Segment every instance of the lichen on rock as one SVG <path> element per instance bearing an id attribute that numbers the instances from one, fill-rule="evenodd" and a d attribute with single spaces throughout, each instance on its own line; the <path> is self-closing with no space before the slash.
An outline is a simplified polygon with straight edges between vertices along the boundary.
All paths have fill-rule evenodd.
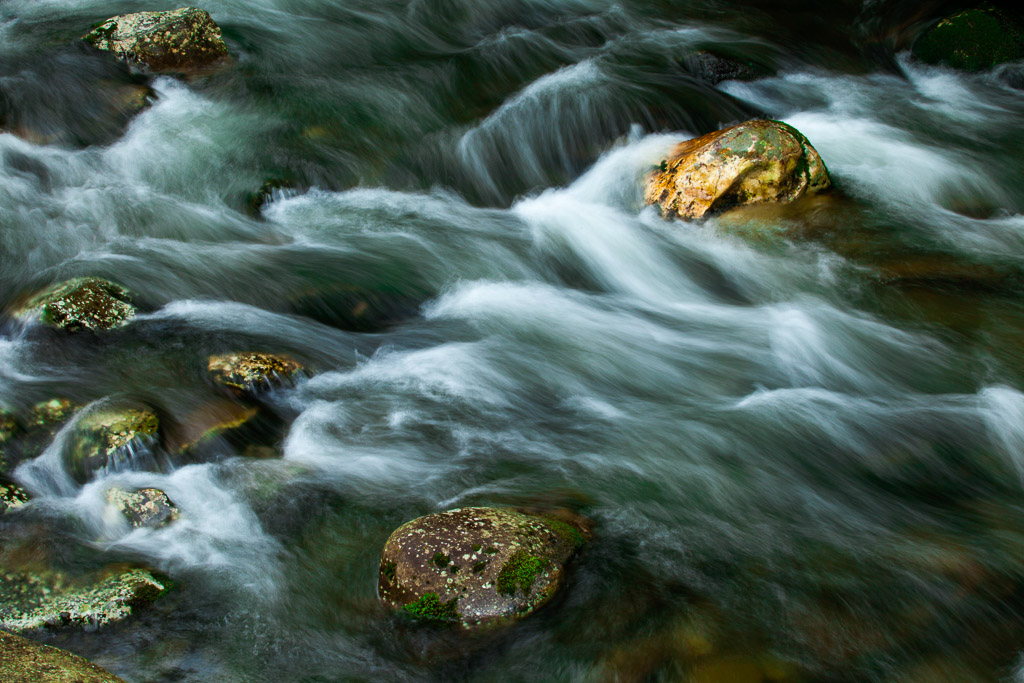
<path id="1" fill-rule="evenodd" d="M 164 491 L 154 488 L 145 488 L 133 491 L 129 491 L 119 487 L 113 487 L 107 491 L 105 497 L 108 503 L 116 509 L 129 523 L 133 528 L 160 528 L 178 519 L 180 512 Z"/>
<path id="2" fill-rule="evenodd" d="M 288 356 L 257 352 L 238 352 L 234 353 L 209 356 L 208 369 L 215 382 L 234 389 L 251 392 L 258 389 L 271 387 L 292 379 L 303 367 Z"/>
<path id="3" fill-rule="evenodd" d="M 6 482 L 0 479 L 0 514 L 12 509 L 20 507 L 28 501 L 29 495 L 25 490 L 16 484 L 10 482 Z"/>
<path id="4" fill-rule="evenodd" d="M 697 219 L 736 206 L 768 202 L 790 202 L 802 196 L 822 191 L 830 187 L 831 181 L 824 163 L 809 141 L 793 127 L 778 121 L 758 120 L 744 123 L 680 143 L 646 179 L 645 202 L 659 206 L 665 216 Z"/>
<path id="5" fill-rule="evenodd" d="M 97 471 L 129 469 L 130 463 L 121 462 L 129 457 L 132 448 L 138 443 L 150 440 L 158 433 L 159 421 L 156 415 L 147 408 L 131 406 L 106 405 L 89 411 L 75 424 L 70 446 L 65 453 L 66 466 L 72 477 L 80 483 L 86 482 Z"/>
<path id="6" fill-rule="evenodd" d="M 460 624 L 465 629 L 514 620 L 529 614 L 548 601 L 563 583 L 566 563 L 585 543 L 585 536 L 581 529 L 564 521 L 504 508 L 462 508 L 425 516 L 408 522 L 390 535 L 382 553 L 379 575 L 379 593 L 382 600 L 416 618 Z"/>
<path id="7" fill-rule="evenodd" d="M 15 315 L 24 319 L 35 319 L 52 326 L 68 330 L 109 330 L 123 325 L 137 313 L 129 292 L 121 286 L 100 278 L 84 277 L 57 284 L 33 296 Z"/>
<path id="8" fill-rule="evenodd" d="M 227 57 L 228 52 L 219 27 L 205 10 L 185 6 L 172 11 L 154 11 L 120 15 L 107 19 L 83 36 L 84 40 L 98 49 L 112 52 L 122 59 L 132 64 L 143 65 L 154 71 L 190 71 L 209 66 Z"/>
<path id="9" fill-rule="evenodd" d="M 28 570 L 0 570 L 0 628 L 19 633 L 39 628 L 74 625 L 93 629 L 125 619 L 132 614 L 134 608 L 153 601 L 168 588 L 145 569 L 115 570 L 77 578 L 55 570 L 28 571 Z"/>

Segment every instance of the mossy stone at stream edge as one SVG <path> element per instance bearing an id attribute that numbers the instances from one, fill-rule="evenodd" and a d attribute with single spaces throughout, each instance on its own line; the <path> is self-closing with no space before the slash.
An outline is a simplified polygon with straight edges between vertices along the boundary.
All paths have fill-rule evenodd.
<path id="1" fill-rule="evenodd" d="M 122 286 L 94 276 L 74 279 L 54 285 L 33 296 L 15 315 L 24 319 L 33 319 L 54 327 L 71 331 L 86 329 L 91 330 L 108 330 L 124 325 L 136 312 L 130 293 Z"/>
<path id="2" fill-rule="evenodd" d="M 526 616 L 547 602 L 564 582 L 566 563 L 586 542 L 582 524 L 579 528 L 565 521 L 504 508 L 462 508 L 414 519 L 391 534 L 382 553 L 379 577 L 380 598 L 409 616 L 430 621 L 457 623 L 467 629 L 504 623 Z"/>
<path id="3" fill-rule="evenodd" d="M 94 664 L 78 656 L 64 650 L 34 642 L 0 630 L 0 679 L 6 683 L 125 683 L 122 679 Z"/>
<path id="4" fill-rule="evenodd" d="M 913 55 L 927 64 L 941 64 L 965 71 L 979 71 L 999 64 L 1024 58 L 1024 33 L 1018 24 L 1002 12 L 989 5 L 959 12 L 944 19 L 923 34 L 913 45 Z"/>

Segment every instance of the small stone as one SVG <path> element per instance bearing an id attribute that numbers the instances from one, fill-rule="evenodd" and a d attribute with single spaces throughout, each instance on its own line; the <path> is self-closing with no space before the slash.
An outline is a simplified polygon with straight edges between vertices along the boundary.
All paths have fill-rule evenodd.
<path id="1" fill-rule="evenodd" d="M 34 642 L 0 630 L 0 680 L 12 683 L 126 683 L 122 679 L 83 658 L 61 649 Z"/>
<path id="2" fill-rule="evenodd" d="M 585 543 L 585 537 L 579 528 L 564 521 L 502 508 L 463 508 L 426 516 L 410 521 L 391 534 L 382 553 L 379 576 L 379 594 L 382 600 L 413 617 L 433 621 L 458 623 L 466 629 L 520 619 L 531 613 L 549 600 L 563 583 L 566 563 Z M 461 559 L 462 565 L 451 560 L 468 554 L 473 546 L 502 547 L 477 566 Z"/>
<path id="3" fill-rule="evenodd" d="M 154 71 L 190 71 L 210 66 L 226 58 L 228 54 L 220 29 L 206 10 L 188 7 L 169 11 L 156 11 L 119 15 L 106 20 L 84 35 L 83 39 L 98 49 L 111 52 L 131 64 L 143 65 Z"/>
<path id="4" fill-rule="evenodd" d="M 106 492 L 106 500 L 118 510 L 130 523 L 134 527 L 160 528 L 178 519 L 180 511 L 168 497 L 165 492 L 155 488 L 146 488 L 133 491 L 129 491 L 115 486 Z"/>
<path id="5" fill-rule="evenodd" d="M 736 206 L 768 202 L 783 203 L 827 189 L 831 185 L 828 172 L 816 150 L 795 128 L 777 121 L 757 120 L 724 129 L 679 144 L 659 167 L 647 177 L 644 200 L 649 204 L 658 204 L 665 216 L 695 219 Z"/>
<path id="6" fill-rule="evenodd" d="M 81 417 L 75 426 L 70 448 L 66 452 L 66 465 L 73 478 L 80 483 L 85 483 L 97 471 L 115 471 L 134 469 L 129 457 L 136 442 L 155 437 L 159 426 L 157 415 L 143 407 L 102 406 Z"/>
<path id="7" fill-rule="evenodd" d="M 268 388 L 291 379 L 304 368 L 290 357 L 259 352 L 239 352 L 228 354 L 210 356 L 208 363 L 208 370 L 216 382 L 233 389 L 250 392 L 263 388 Z"/>
<path id="8" fill-rule="evenodd" d="M 53 286 L 34 296 L 15 314 L 19 317 L 36 320 L 55 327 L 68 330 L 107 330 L 124 325 L 136 312 L 129 292 L 122 287 L 106 280 L 94 277 L 73 279 Z"/>

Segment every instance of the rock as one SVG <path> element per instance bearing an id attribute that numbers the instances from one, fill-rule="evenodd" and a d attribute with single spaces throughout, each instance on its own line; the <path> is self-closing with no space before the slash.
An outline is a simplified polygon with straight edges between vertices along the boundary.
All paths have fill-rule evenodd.
<path id="1" fill-rule="evenodd" d="M 73 279 L 53 286 L 35 295 L 15 314 L 19 317 L 35 319 L 52 326 L 68 330 L 108 330 L 125 324 L 136 313 L 129 292 L 122 287 L 106 280 L 94 277 Z"/>
<path id="2" fill-rule="evenodd" d="M 189 413 L 180 423 L 167 430 L 165 442 L 168 452 L 180 454 L 188 454 L 217 439 L 230 433 L 241 438 L 244 427 L 253 425 L 254 420 L 260 415 L 260 410 L 257 406 L 245 405 L 235 400 L 218 398 L 205 403 Z"/>
<path id="3" fill-rule="evenodd" d="M 273 202 L 286 197 L 295 195 L 297 191 L 295 182 L 288 178 L 274 178 L 264 181 L 256 191 L 246 196 L 246 207 L 250 216 L 255 217 L 260 216 L 264 207 Z"/>
<path id="4" fill-rule="evenodd" d="M 821 158 L 804 136 L 791 126 L 777 121 L 756 120 L 721 130 L 678 144 L 670 157 L 648 176 L 645 189 L 645 202 L 659 205 L 664 215 L 695 219 L 736 206 L 766 202 L 790 202 L 806 194 L 811 194 L 830 188 L 829 174 Z"/>
<path id="5" fill-rule="evenodd" d="M 749 61 L 743 61 L 722 56 L 706 50 L 701 50 L 688 56 L 683 59 L 683 66 L 692 74 L 711 85 L 715 85 L 728 80 L 751 81 L 771 74 L 771 72 L 760 65 Z"/>
<path id="6" fill-rule="evenodd" d="M 135 444 L 140 441 L 144 443 L 157 434 L 159 423 L 157 416 L 145 408 L 110 405 L 91 410 L 80 418 L 74 429 L 70 446 L 65 453 L 65 464 L 72 477 L 80 483 L 85 483 L 97 471 L 121 471 L 136 468 L 133 461 Z"/>
<path id="7" fill-rule="evenodd" d="M 217 383 L 238 390 L 249 392 L 274 386 L 290 379 L 304 368 L 290 357 L 259 352 L 239 352 L 227 354 L 210 356 L 208 363 L 208 370 Z"/>
<path id="8" fill-rule="evenodd" d="M 392 533 L 384 546 L 379 569 L 379 594 L 382 600 L 416 618 L 433 621 L 457 623 L 469 628 L 515 620 L 530 614 L 553 596 L 564 580 L 565 564 L 586 541 L 580 529 L 564 521 L 501 508 L 463 508 L 420 517 L 405 524 Z"/>
<path id="9" fill-rule="evenodd" d="M 979 71 L 1024 57 L 1024 34 L 1018 24 L 997 9 L 989 6 L 963 11 L 947 17 L 928 30 L 914 43 L 912 51 L 915 57 L 928 64 L 940 64 L 967 71 Z"/>
<path id="10" fill-rule="evenodd" d="M 12 442 L 19 429 L 18 424 L 13 414 L 3 409 L 0 409 L 0 473 L 7 472 L 6 450 L 9 443 Z"/>
<path id="11" fill-rule="evenodd" d="M 52 433 L 77 412 L 83 405 L 64 398 L 54 398 L 35 404 L 31 409 L 28 422 L 28 429 L 44 429 Z"/>
<path id="12" fill-rule="evenodd" d="M 167 586 L 145 569 L 131 569 L 126 571 L 114 570 L 77 579 L 55 570 L 30 571 L 22 570 L 0 570 L 0 628 L 18 633 L 47 626 L 84 626 L 89 630 L 123 620 L 130 616 L 135 608 L 153 601 L 166 590 Z"/>
<path id="13" fill-rule="evenodd" d="M 145 66 L 154 71 L 191 71 L 212 65 L 226 58 L 228 53 L 219 28 L 206 10 L 186 7 L 170 11 L 142 12 L 115 16 L 103 22 L 83 36 L 84 40 L 98 49 L 112 52 L 122 59 L 132 64 Z"/>
<path id="14" fill-rule="evenodd" d="M 94 664 L 72 653 L 53 647 L 37 643 L 0 630 L 0 680 L 10 683 L 125 683 L 123 680 Z"/>
<path id="15" fill-rule="evenodd" d="M 163 491 L 153 488 L 146 488 L 133 491 L 129 491 L 115 486 L 106 492 L 106 500 L 110 504 L 128 520 L 132 527 L 160 528 L 176 520 L 180 514 L 179 510 Z"/>
<path id="16" fill-rule="evenodd" d="M 12 482 L 6 482 L 0 478 L 0 514 L 4 513 L 9 510 L 22 506 L 29 498 L 29 494 L 22 488 Z"/>

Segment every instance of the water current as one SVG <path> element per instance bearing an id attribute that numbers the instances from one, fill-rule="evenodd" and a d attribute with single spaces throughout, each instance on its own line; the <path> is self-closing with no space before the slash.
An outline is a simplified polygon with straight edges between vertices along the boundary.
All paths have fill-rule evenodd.
<path id="1" fill-rule="evenodd" d="M 280 423 L 271 458 L 254 459 L 228 441 L 201 462 L 174 462 L 153 473 L 123 467 L 81 487 L 61 473 L 56 443 L 15 474 L 34 497 L 22 518 L 45 524 L 66 561 L 89 567 L 121 562 L 151 566 L 176 582 L 174 591 L 124 624 L 48 637 L 131 681 L 675 681 L 1015 680 L 1024 650 L 1024 219 L 1024 97 L 1011 66 L 975 75 L 922 65 L 909 57 L 909 40 L 943 3 L 694 0 L 209 0 L 203 5 L 223 29 L 233 62 L 221 71 L 189 79 L 155 78 L 153 104 L 128 122 L 102 116 L 102 86 L 126 76 L 75 41 L 90 25 L 116 13 L 176 7 L 162 0 L 3 0 L 0 4 L 0 88 L 8 111 L 30 135 L 0 134 L 0 302 L 6 309 L 45 284 L 88 274 L 112 279 L 135 292 L 142 311 L 127 327 L 105 334 L 72 335 L 6 319 L 0 332 L 0 404 L 17 410 L 59 394 L 84 403 L 131 395 L 180 425 L 217 394 L 203 373 L 210 353 L 253 348 L 289 354 L 312 370 L 309 376 L 264 396 Z M 445 633 L 394 616 L 377 603 L 378 553 L 391 530 L 422 513 L 474 505 L 567 505 L 594 521 L 595 535 L 557 601 L 517 625 L 478 637 Z M 834 194 L 784 207 L 733 212 L 698 223 L 667 221 L 641 202 L 641 179 L 675 142 L 761 115 L 786 121 L 808 136 L 833 174 Z M 129 530 L 103 516 L 103 490 L 112 483 L 159 487 L 181 507 L 182 519 L 160 530 Z M 686 58 L 701 48 L 757 63 L 764 78 L 711 84 L 695 75 Z M 248 195 L 270 177 L 288 181 L 259 215 L 248 209 Z"/>

